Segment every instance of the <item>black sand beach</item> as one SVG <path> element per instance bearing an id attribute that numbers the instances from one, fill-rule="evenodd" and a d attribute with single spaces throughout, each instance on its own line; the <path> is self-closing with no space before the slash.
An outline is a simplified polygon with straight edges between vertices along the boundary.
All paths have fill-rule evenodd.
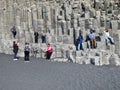
<path id="1" fill-rule="evenodd" d="M 38 59 L 31 57 L 29 63 L 25 62 L 24 62 L 23 58 L 18 59 L 20 60 L 14 61 L 12 60 L 13 56 L 10 55 L 0 54 L 0 90 L 120 90 L 120 67 L 112 66 L 100 66 L 86 65 L 82 65 L 70 63 L 62 63 L 46 61 L 42 59 Z"/>

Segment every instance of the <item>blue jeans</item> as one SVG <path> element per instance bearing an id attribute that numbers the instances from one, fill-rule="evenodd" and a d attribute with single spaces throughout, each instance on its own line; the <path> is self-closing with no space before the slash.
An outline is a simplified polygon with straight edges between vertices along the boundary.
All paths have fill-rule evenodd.
<path id="1" fill-rule="evenodd" d="M 78 46 L 78 50 L 83 50 L 84 47 L 84 43 L 79 43 Z"/>
<path id="2" fill-rule="evenodd" d="M 114 44 L 114 40 L 110 35 L 109 37 L 105 39 L 106 47 L 110 41 L 111 44 Z"/>
<path id="3" fill-rule="evenodd" d="M 14 59 L 18 58 L 17 57 L 17 52 L 14 52 Z"/>

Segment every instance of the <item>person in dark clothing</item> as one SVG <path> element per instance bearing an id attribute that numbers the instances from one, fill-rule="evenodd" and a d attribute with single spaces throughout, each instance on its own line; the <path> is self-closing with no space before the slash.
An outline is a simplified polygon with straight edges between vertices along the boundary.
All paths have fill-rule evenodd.
<path id="1" fill-rule="evenodd" d="M 38 32 L 35 31 L 34 33 L 35 43 L 38 43 L 38 36 L 39 36 Z"/>
<path id="2" fill-rule="evenodd" d="M 16 30 L 15 26 L 13 26 L 13 28 L 11 30 L 12 33 L 14 38 L 15 38 L 17 33 Z"/>
<path id="3" fill-rule="evenodd" d="M 25 61 L 29 61 L 29 57 L 30 49 L 29 43 L 26 42 L 25 44 L 24 51 L 24 59 Z"/>
<path id="4" fill-rule="evenodd" d="M 46 50 L 46 59 L 48 59 L 49 60 L 53 52 L 52 46 L 49 44 L 48 43 Z"/>
<path id="5" fill-rule="evenodd" d="M 77 38 L 78 42 L 78 50 L 83 50 L 84 45 L 83 44 L 83 37 L 81 33 L 80 32 L 78 39 Z"/>
<path id="6" fill-rule="evenodd" d="M 42 43 L 46 43 L 46 35 L 42 35 L 41 37 L 42 41 Z"/>
<path id="7" fill-rule="evenodd" d="M 90 39 L 88 34 L 86 34 L 86 38 L 85 42 L 87 43 L 87 48 L 90 48 L 91 44 L 90 46 Z"/>
<path id="8" fill-rule="evenodd" d="M 13 41 L 13 47 L 14 59 L 12 60 L 17 60 L 18 47 L 18 45 L 16 41 Z"/>
<path id="9" fill-rule="evenodd" d="M 85 12 L 85 6 L 83 2 L 81 3 L 82 11 Z"/>
<path id="10" fill-rule="evenodd" d="M 94 8 L 96 8 L 96 0 L 94 0 L 93 7 Z"/>

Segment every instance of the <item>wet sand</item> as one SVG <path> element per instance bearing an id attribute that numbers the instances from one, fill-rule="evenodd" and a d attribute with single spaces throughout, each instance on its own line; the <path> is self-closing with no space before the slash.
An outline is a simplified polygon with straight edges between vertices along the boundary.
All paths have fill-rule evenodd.
<path id="1" fill-rule="evenodd" d="M 86 65 L 82 65 L 70 63 L 65 63 L 53 62 L 47 61 L 43 59 L 31 57 L 29 63 L 26 62 L 25 63 L 23 58 L 19 58 L 19 60 L 15 61 L 13 61 L 13 56 L 10 55 L 0 54 L 0 90 L 120 90 L 120 67 L 112 66 L 100 66 Z"/>

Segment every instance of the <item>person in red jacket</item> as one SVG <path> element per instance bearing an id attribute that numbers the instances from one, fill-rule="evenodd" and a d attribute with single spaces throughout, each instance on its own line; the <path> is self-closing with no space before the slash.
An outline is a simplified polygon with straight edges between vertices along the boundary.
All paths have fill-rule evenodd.
<path id="1" fill-rule="evenodd" d="M 48 43 L 46 50 L 46 59 L 50 59 L 51 56 L 53 52 L 53 49 L 51 45 L 49 44 Z"/>

